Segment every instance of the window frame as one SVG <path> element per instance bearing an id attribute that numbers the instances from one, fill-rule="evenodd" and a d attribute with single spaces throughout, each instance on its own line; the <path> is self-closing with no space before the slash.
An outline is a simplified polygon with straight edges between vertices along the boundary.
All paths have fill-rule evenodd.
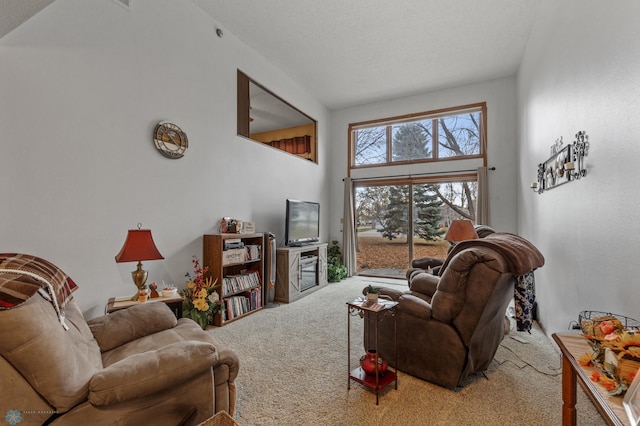
<path id="1" fill-rule="evenodd" d="M 348 158 L 349 170 L 365 169 L 375 167 L 382 167 L 450 161 L 455 161 L 481 158 L 485 167 L 487 163 L 487 125 L 487 111 L 486 102 L 475 103 L 428 111 L 384 118 L 353 123 L 348 125 Z M 438 158 L 439 146 L 437 141 L 438 131 L 437 119 L 444 117 L 463 114 L 476 111 L 480 112 L 479 150 L 478 154 Z M 418 159 L 393 161 L 392 156 L 392 131 L 393 125 L 424 120 L 434 120 L 433 133 L 435 137 L 432 141 L 432 158 L 422 158 Z M 355 165 L 355 142 L 356 144 L 355 132 L 361 129 L 386 126 L 386 161 L 381 163 Z"/>

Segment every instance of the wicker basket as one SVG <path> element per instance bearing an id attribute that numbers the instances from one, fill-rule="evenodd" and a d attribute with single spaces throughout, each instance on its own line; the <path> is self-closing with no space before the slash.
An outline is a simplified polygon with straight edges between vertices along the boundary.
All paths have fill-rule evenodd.
<path id="1" fill-rule="evenodd" d="M 598 325 L 604 321 L 612 321 L 617 328 L 626 330 L 627 331 L 636 332 L 640 331 L 640 322 L 634 319 L 622 315 L 598 311 L 582 311 L 579 315 L 579 321 L 580 328 L 584 334 L 596 337 L 603 337 L 603 336 Z"/>
<path id="2" fill-rule="evenodd" d="M 584 311 L 579 314 L 579 321 L 580 327 L 586 338 L 590 340 L 590 345 L 593 350 L 591 357 L 591 365 L 608 381 L 607 386 L 611 386 L 611 379 L 615 384 L 614 389 L 608 388 L 611 394 L 621 395 L 625 393 L 640 367 L 640 358 L 630 355 L 627 350 L 621 357 L 620 346 L 616 346 L 617 337 L 611 338 L 603 333 L 600 326 L 603 321 L 610 321 L 613 325 L 615 334 L 623 337 L 626 333 L 637 335 L 640 331 L 640 322 L 621 315 L 598 311 Z M 615 371 L 611 370 L 606 354 L 610 349 L 615 355 Z M 593 381 L 602 381 L 597 378 Z"/>

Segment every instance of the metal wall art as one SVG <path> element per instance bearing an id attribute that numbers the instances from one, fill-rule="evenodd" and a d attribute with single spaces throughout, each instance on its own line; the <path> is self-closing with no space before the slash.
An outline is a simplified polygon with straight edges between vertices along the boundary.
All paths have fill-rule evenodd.
<path id="1" fill-rule="evenodd" d="M 531 187 L 534 192 L 541 194 L 545 191 L 586 176 L 586 170 L 584 167 L 584 158 L 588 153 L 589 144 L 588 137 L 584 131 L 580 131 L 575 135 L 576 139 L 573 143 L 563 147 L 563 141 L 561 137 L 555 141 L 550 150 L 550 157 L 538 166 L 537 181 L 532 182 Z"/>

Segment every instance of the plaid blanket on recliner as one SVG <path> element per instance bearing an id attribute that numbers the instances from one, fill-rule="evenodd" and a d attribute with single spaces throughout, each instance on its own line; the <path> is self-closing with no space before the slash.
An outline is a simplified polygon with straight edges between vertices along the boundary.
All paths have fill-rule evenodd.
<path id="1" fill-rule="evenodd" d="M 1 253 L 0 258 L 0 309 L 11 309 L 27 301 L 37 292 L 42 289 L 53 305 L 63 325 L 64 325 L 64 317 L 63 310 L 67 303 L 72 297 L 72 293 L 78 288 L 70 277 L 52 263 L 33 255 L 14 253 Z"/>

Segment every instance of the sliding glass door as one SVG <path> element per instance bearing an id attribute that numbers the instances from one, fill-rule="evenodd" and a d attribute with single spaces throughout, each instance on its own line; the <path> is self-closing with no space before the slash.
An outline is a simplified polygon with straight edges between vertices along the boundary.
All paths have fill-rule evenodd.
<path id="1" fill-rule="evenodd" d="M 408 197 L 409 185 L 368 185 L 355 187 L 356 228 L 357 244 L 356 256 L 358 271 L 361 275 L 368 275 L 400 277 L 406 269 L 409 256 L 409 250 L 407 234 L 409 221 Z"/>
<path id="2" fill-rule="evenodd" d="M 359 275 L 365 275 L 404 278 L 412 259 L 423 257 L 445 257 L 450 244 L 442 239 L 451 221 L 455 219 L 463 218 L 475 221 L 475 201 L 477 197 L 477 189 L 476 176 L 458 176 L 454 178 L 406 179 L 395 181 L 368 182 L 356 183 L 354 187 L 355 196 L 357 245 L 356 256 Z"/>

